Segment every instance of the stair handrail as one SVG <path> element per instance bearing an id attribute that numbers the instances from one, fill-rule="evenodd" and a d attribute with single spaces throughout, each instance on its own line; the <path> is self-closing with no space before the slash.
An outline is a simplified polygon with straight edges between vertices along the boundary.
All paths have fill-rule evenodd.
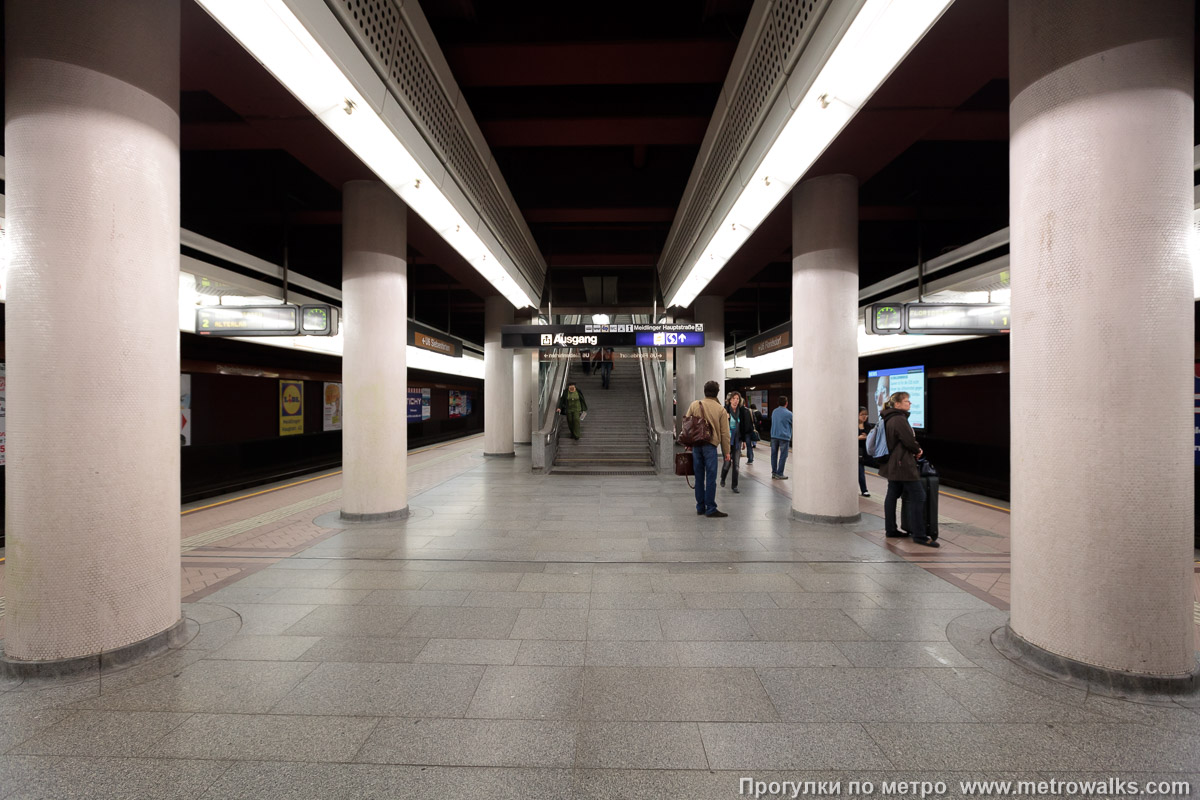
<path id="1" fill-rule="evenodd" d="M 661 402 L 654 402 L 654 398 L 662 399 L 665 395 L 664 388 L 660 383 L 658 374 L 650 362 L 657 359 L 660 348 L 637 348 L 638 360 L 642 375 L 643 396 L 646 412 L 648 445 L 656 468 L 660 473 L 673 468 L 674 454 L 673 419 L 671 428 L 665 425 L 665 410 Z M 651 352 L 655 354 L 654 358 L 646 358 Z"/>
<path id="2" fill-rule="evenodd" d="M 532 469 L 547 469 L 553 464 L 556 452 L 559 426 L 563 415 L 556 413 L 558 400 L 566 387 L 571 365 L 570 353 L 575 349 L 570 347 L 558 347 L 551 350 L 551 368 L 546 384 L 551 390 L 543 396 L 539 396 L 539 403 L 545 401 L 545 407 L 541 409 L 541 424 L 531 437 Z M 564 316 L 562 324 L 579 324 L 580 316 Z"/>

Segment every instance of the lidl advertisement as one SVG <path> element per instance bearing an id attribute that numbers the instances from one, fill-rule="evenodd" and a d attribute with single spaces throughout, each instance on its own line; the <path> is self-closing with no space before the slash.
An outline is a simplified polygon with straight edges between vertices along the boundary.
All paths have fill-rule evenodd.
<path id="1" fill-rule="evenodd" d="M 280 381 L 280 436 L 303 434 L 304 430 L 303 403 L 303 381 Z"/>
<path id="2" fill-rule="evenodd" d="M 925 427 L 925 374 L 923 366 L 913 366 L 869 371 L 867 381 L 869 422 L 878 423 L 885 403 L 889 396 L 897 392 L 907 392 L 912 402 L 909 419 L 912 428 L 921 429 Z"/>

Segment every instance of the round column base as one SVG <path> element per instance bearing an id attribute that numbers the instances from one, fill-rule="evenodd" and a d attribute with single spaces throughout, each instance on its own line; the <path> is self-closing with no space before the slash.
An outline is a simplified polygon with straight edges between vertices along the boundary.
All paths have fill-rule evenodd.
<path id="1" fill-rule="evenodd" d="M 485 452 L 483 455 L 487 458 L 515 458 L 515 452 L 511 452 L 491 453 Z"/>
<path id="2" fill-rule="evenodd" d="M 1111 697 L 1143 697 L 1200 698 L 1200 664 L 1195 664 L 1188 675 L 1166 676 L 1128 672 L 1088 664 L 1049 651 L 1024 639 L 1006 625 L 996 631 L 992 638 L 996 648 L 1010 660 L 1047 678 Z"/>
<path id="3" fill-rule="evenodd" d="M 852 515 L 842 516 L 838 516 L 811 514 L 793 509 L 790 512 L 790 518 L 796 521 L 811 523 L 826 524 L 854 524 L 861 521 L 861 513 L 856 513 Z"/>
<path id="4" fill-rule="evenodd" d="M 151 659 L 171 649 L 178 648 L 192 638 L 197 632 L 196 623 L 182 618 L 170 627 L 148 638 L 102 653 L 57 660 L 33 661 L 12 658 L 0 651 L 0 677 L 27 679 L 77 679 L 98 677 L 101 673 L 134 665 Z"/>
<path id="5" fill-rule="evenodd" d="M 355 513 L 347 512 L 343 510 L 339 512 L 339 520 L 352 523 L 366 523 L 395 520 L 408 518 L 410 514 L 410 510 L 408 505 L 400 509 L 388 512 L 370 513 Z"/>

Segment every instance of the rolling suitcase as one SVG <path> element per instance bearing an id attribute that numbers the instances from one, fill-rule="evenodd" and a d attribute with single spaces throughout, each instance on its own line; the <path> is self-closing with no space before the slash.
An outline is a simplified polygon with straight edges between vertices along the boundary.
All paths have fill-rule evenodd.
<path id="1" fill-rule="evenodd" d="M 938 524 L 938 494 L 940 483 L 936 470 L 927 460 L 923 459 L 918 463 L 921 473 L 921 483 L 925 492 L 924 515 L 925 535 L 935 542 L 938 538 L 939 533 Z M 902 498 L 898 512 L 902 528 L 907 526 L 907 515 Z"/>

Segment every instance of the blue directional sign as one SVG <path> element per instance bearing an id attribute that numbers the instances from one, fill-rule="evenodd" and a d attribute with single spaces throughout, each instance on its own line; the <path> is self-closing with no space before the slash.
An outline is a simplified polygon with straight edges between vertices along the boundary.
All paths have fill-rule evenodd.
<path id="1" fill-rule="evenodd" d="M 691 331 L 671 332 L 666 331 L 662 332 L 636 332 L 636 347 L 702 347 L 704 343 L 704 332 Z"/>

